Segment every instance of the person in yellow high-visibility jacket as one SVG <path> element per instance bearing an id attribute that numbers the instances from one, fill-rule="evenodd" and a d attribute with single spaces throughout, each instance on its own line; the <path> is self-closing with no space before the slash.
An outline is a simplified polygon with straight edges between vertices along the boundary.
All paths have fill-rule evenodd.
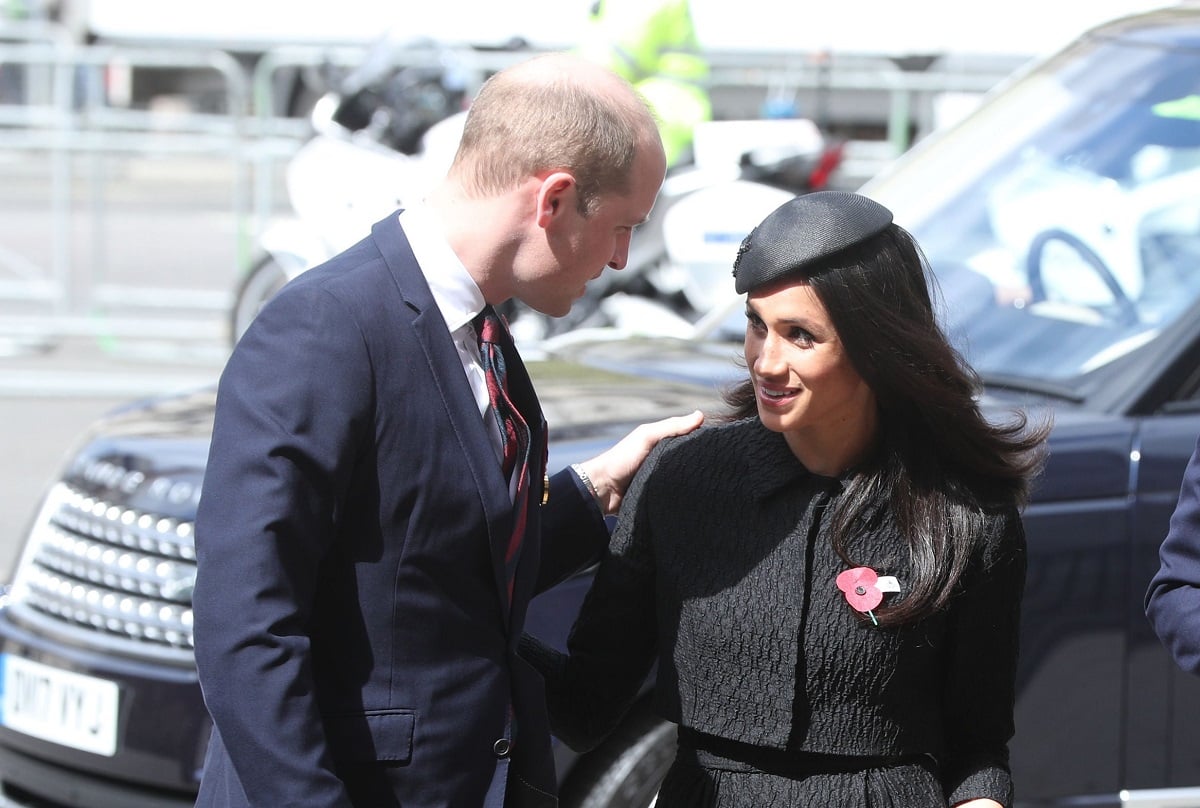
<path id="1" fill-rule="evenodd" d="M 578 49 L 581 55 L 614 71 L 632 83 L 648 102 L 657 116 L 669 167 L 690 158 L 694 126 L 712 118 L 711 102 L 707 88 L 709 66 L 700 49 L 687 0 L 598 0 L 592 7 L 590 20 Z"/>

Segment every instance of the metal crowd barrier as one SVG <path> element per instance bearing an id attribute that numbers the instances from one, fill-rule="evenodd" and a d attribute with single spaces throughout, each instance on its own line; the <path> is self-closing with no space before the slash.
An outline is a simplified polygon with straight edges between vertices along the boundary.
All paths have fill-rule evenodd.
<path id="1" fill-rule="evenodd" d="M 22 32 L 6 25 L 0 27 L 0 337 L 22 337 L 50 343 L 67 336 L 224 341 L 231 294 L 267 212 L 254 206 L 255 172 L 274 170 L 307 136 L 302 127 L 265 129 L 252 113 L 248 71 L 232 55 L 220 50 L 78 46 L 44 25 Z M 224 113 L 198 113 L 185 108 L 136 109 L 110 104 L 108 84 L 115 75 L 130 71 L 188 71 L 208 74 L 221 93 Z"/>
<path id="2" fill-rule="evenodd" d="M 307 121 L 286 117 L 277 106 L 272 89 L 281 71 L 356 64 L 366 50 L 358 47 L 287 47 L 268 51 L 249 69 L 225 51 L 207 49 L 80 46 L 49 25 L 26 28 L 0 23 L 0 337 L 31 336 L 51 342 L 64 336 L 224 341 L 233 288 L 250 261 L 255 237 L 274 216 L 287 213 L 280 169 L 309 134 Z M 855 93 L 875 93 L 876 105 L 886 105 L 887 137 L 878 159 L 888 159 L 908 147 L 915 121 L 936 92 L 983 93 L 1001 77 L 994 74 L 926 74 L 874 68 L 829 70 L 798 57 L 714 55 L 712 82 L 729 99 L 784 90 L 820 100 Z M 185 109 L 133 109 L 111 104 L 107 84 L 114 74 L 127 71 L 205 71 L 220 89 L 222 113 L 205 113 Z M 467 51 L 462 62 L 481 78 L 524 54 Z"/>

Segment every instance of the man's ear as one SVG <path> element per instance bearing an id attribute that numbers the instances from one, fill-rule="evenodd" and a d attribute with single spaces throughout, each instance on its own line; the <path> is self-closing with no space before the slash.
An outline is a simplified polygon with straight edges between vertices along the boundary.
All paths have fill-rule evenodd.
<path id="1" fill-rule="evenodd" d="M 536 202 L 537 208 L 537 222 L 540 227 L 547 228 L 558 215 L 575 206 L 577 195 L 577 184 L 574 176 L 567 172 L 559 171 L 548 174 L 542 181 L 538 189 Z"/>

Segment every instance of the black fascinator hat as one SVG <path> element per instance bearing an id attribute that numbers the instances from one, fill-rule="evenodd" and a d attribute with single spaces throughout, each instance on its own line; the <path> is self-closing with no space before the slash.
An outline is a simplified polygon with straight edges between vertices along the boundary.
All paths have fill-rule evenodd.
<path id="1" fill-rule="evenodd" d="M 809 265 L 876 236 L 890 226 L 893 220 L 892 212 L 878 203 L 857 193 L 838 191 L 822 191 L 795 197 L 772 212 L 743 240 L 733 266 L 736 292 L 742 294 L 802 271 Z"/>

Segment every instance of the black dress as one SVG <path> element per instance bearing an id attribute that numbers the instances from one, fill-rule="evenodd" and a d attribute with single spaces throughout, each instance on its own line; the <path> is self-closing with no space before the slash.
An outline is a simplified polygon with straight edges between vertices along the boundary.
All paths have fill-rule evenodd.
<path id="1" fill-rule="evenodd" d="M 521 650 L 545 675 L 554 732 L 575 749 L 591 748 L 616 726 L 656 661 L 655 708 L 680 727 L 680 750 L 659 795 L 658 806 L 889 806 L 921 808 L 987 796 L 1009 806 L 1012 792 L 1006 743 L 1011 736 L 1019 610 L 1025 565 L 1024 535 L 1015 508 L 985 515 L 985 534 L 956 595 L 945 610 L 915 625 L 884 629 L 851 606 L 834 581 L 849 566 L 833 550 L 826 533 L 830 507 L 842 491 L 842 481 L 807 473 L 778 433 L 769 432 L 756 418 L 702 430 L 659 444 L 631 484 L 613 540 L 569 639 L 569 658 L 527 638 Z M 854 564 L 897 579 L 902 597 L 908 581 L 908 551 L 884 508 L 876 507 L 848 548 Z"/>

